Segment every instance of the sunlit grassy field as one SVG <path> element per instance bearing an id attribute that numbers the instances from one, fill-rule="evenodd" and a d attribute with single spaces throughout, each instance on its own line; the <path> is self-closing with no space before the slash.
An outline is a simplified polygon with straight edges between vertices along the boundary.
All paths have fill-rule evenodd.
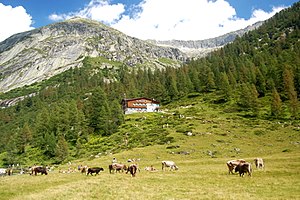
<path id="1" fill-rule="evenodd" d="M 67 174 L 58 173 L 57 169 L 44 176 L 16 175 L 8 177 L 1 177 L 0 194 L 0 199 L 234 199 L 238 198 L 249 199 L 299 199 L 300 177 L 299 171 L 300 161 L 299 153 L 283 153 L 270 156 L 265 156 L 266 166 L 265 170 L 254 170 L 252 177 L 246 176 L 242 178 L 237 175 L 228 175 L 225 163 L 228 160 L 224 158 L 197 158 L 197 156 L 188 156 L 176 155 L 162 156 L 165 158 L 171 159 L 176 161 L 179 167 L 179 171 L 162 171 L 160 168 L 160 158 L 154 159 L 151 157 L 143 157 L 139 163 L 141 171 L 137 173 L 136 177 L 132 177 L 127 173 L 109 174 L 108 169 L 96 176 L 87 176 L 78 172 Z M 109 156 L 89 163 L 94 166 L 105 166 L 109 164 Z M 159 170 L 156 172 L 152 172 L 144 171 L 143 167 L 152 164 Z M 155 147 L 148 150 L 139 150 L 130 153 L 138 153 L 141 155 L 155 151 Z M 250 157 L 244 159 L 253 160 Z"/>
<path id="2" fill-rule="evenodd" d="M 81 199 L 198 199 L 300 199 L 300 131 L 299 122 L 293 121 L 271 121 L 240 117 L 232 114 L 224 113 L 217 107 L 212 108 L 197 99 L 193 99 L 192 102 L 184 101 L 184 105 L 175 105 L 168 108 L 169 113 L 176 111 L 180 112 L 181 116 L 161 114 L 140 114 L 127 116 L 127 126 L 138 126 L 142 131 L 150 122 L 151 118 L 159 117 L 169 125 L 161 128 L 166 129 L 175 140 L 175 142 L 141 148 L 136 148 L 112 154 L 103 154 L 99 157 L 88 157 L 84 159 L 72 161 L 71 165 L 66 164 L 58 166 L 46 176 L 44 175 L 31 176 L 27 174 L 0 177 L 0 199 L 30 200 L 41 199 L 45 200 L 50 199 L 66 200 Z M 134 178 L 125 173 L 110 174 L 107 168 L 114 156 L 119 162 L 128 164 L 126 160 L 134 158 L 139 159 L 138 163 L 140 170 Z M 241 158 L 252 163 L 253 171 L 253 176 L 240 177 L 236 174 L 228 174 L 226 161 Z M 69 173 L 59 173 L 59 170 L 66 170 L 70 167 L 76 171 L 77 166 L 82 165 L 102 167 L 106 170 L 95 176 L 88 176 L 79 172 Z M 161 171 L 161 160 L 174 160 L 179 167 L 179 171 Z M 265 162 L 265 169 L 256 169 L 253 162 L 255 157 L 262 157 Z M 158 170 L 155 172 L 148 172 L 143 169 L 151 164 Z M 185 130 L 189 130 L 192 134 L 188 136 Z M 145 120 L 135 120 L 142 117 L 146 116 Z"/>

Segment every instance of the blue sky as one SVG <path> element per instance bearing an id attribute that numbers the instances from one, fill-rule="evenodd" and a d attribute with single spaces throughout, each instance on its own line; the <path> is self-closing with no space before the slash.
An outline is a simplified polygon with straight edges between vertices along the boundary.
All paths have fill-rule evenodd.
<path id="1" fill-rule="evenodd" d="M 285 8 L 290 6 L 298 0 L 0 0 L 0 41 L 16 33 L 25 31 L 47 25 L 55 22 L 60 21 L 76 16 L 93 19 L 102 22 L 127 34 L 142 39 L 149 39 L 166 40 L 170 39 L 191 40 L 196 40 L 205 39 L 218 36 L 232 31 L 240 29 L 259 21 L 268 19 L 276 13 Z"/>

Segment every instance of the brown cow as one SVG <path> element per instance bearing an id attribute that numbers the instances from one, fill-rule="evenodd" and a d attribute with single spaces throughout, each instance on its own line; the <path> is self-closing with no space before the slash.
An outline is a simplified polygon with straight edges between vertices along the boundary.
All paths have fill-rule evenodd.
<path id="1" fill-rule="evenodd" d="M 251 163 L 247 163 L 247 162 L 245 163 L 241 163 L 235 167 L 235 172 L 239 172 L 239 174 L 242 178 L 246 172 L 247 174 L 248 172 L 248 176 L 251 176 L 252 174 L 252 172 Z"/>
<path id="2" fill-rule="evenodd" d="M 41 173 L 41 175 L 45 174 L 46 176 L 48 174 L 47 169 L 46 167 L 38 166 L 34 166 L 36 167 L 32 167 L 32 170 L 31 175 L 35 174 L 36 175 L 39 173 Z"/>
<path id="3" fill-rule="evenodd" d="M 230 175 L 230 173 L 233 174 L 233 169 L 234 171 L 235 167 L 241 163 L 245 163 L 247 162 L 243 159 L 239 159 L 235 160 L 231 160 L 226 163 L 226 164 L 228 168 L 229 172 Z"/>
<path id="4" fill-rule="evenodd" d="M 13 168 L 10 168 L 6 169 L 6 172 L 8 176 L 13 175 Z"/>
<path id="5" fill-rule="evenodd" d="M 264 163 L 262 158 L 255 158 L 254 161 L 257 169 L 258 168 L 263 169 L 264 167 Z"/>
<path id="6" fill-rule="evenodd" d="M 109 171 L 110 173 L 115 172 L 124 172 L 125 169 L 125 171 L 127 170 L 127 166 L 124 164 L 112 163 L 114 164 L 109 165 Z"/>
<path id="7" fill-rule="evenodd" d="M 101 167 L 96 167 L 92 168 L 88 168 L 87 175 L 91 174 L 92 176 L 94 172 L 95 173 L 97 174 L 95 175 L 98 175 L 100 171 L 104 171 L 105 170 Z"/>
<path id="8" fill-rule="evenodd" d="M 126 175 L 129 171 L 131 175 L 133 177 L 135 177 L 135 175 L 137 171 L 138 168 L 137 164 L 131 164 L 128 168 L 126 173 Z"/>

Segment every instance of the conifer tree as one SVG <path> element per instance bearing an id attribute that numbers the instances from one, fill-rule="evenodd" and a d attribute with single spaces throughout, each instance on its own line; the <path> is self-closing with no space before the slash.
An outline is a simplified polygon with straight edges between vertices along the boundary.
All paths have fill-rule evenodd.
<path id="1" fill-rule="evenodd" d="M 190 79 L 192 83 L 193 89 L 196 92 L 200 92 L 201 90 L 201 83 L 199 79 L 199 74 L 197 70 L 193 67 L 189 70 L 189 73 Z"/>
<path id="2" fill-rule="evenodd" d="M 121 104 L 119 103 L 121 102 L 116 99 L 112 101 L 110 105 L 111 109 L 111 120 L 112 122 L 110 126 L 110 131 L 111 133 L 116 132 L 119 126 L 124 123 L 124 116 Z"/>
<path id="3" fill-rule="evenodd" d="M 221 85 L 220 83 L 220 88 L 222 92 L 225 96 L 226 99 L 229 100 L 230 100 L 230 99 L 232 95 L 232 90 L 230 86 L 228 78 L 226 73 L 222 72 L 221 75 L 220 81 Z"/>
<path id="4" fill-rule="evenodd" d="M 162 82 L 162 72 L 157 69 L 154 72 L 153 78 L 149 87 L 149 97 L 152 98 L 162 101 L 162 100 L 166 99 L 167 94 L 166 89 L 163 83 Z"/>
<path id="5" fill-rule="evenodd" d="M 170 68 L 167 68 L 166 73 L 166 89 L 168 93 L 168 95 L 171 99 L 175 99 L 177 98 L 179 93 L 178 92 L 176 81 L 176 77 L 175 70 Z"/>
<path id="6" fill-rule="evenodd" d="M 32 132 L 29 126 L 28 122 L 25 122 L 23 126 L 19 131 L 18 129 L 18 133 L 16 139 L 16 144 L 19 150 L 19 153 L 24 153 L 25 151 L 25 147 L 30 144 L 30 143 L 32 139 Z"/>
<path id="7" fill-rule="evenodd" d="M 259 94 L 259 96 L 265 96 L 266 90 L 266 84 L 265 79 L 263 75 L 259 69 L 260 68 L 256 68 L 256 85 L 255 83 L 258 92 Z"/>
<path id="8" fill-rule="evenodd" d="M 283 75 L 285 91 L 287 95 L 290 102 L 290 108 L 292 116 L 292 117 L 296 117 L 298 112 L 298 104 L 297 93 L 294 86 L 294 77 L 292 71 L 288 69 L 288 67 L 287 66 L 284 70 Z"/>
<path id="9" fill-rule="evenodd" d="M 89 125 L 94 131 L 96 133 L 104 136 L 105 135 L 109 135 L 110 118 L 111 116 L 107 98 L 102 88 L 98 87 L 92 93 L 92 94 L 89 99 L 86 106 L 85 112 L 88 117 Z"/>
<path id="10" fill-rule="evenodd" d="M 241 87 L 240 98 L 239 103 L 241 107 L 253 112 L 253 114 L 258 114 L 259 103 L 258 100 L 258 93 L 255 87 L 255 85 L 251 84 L 248 83 L 248 84 L 245 83 L 241 85 Z"/>
<path id="11" fill-rule="evenodd" d="M 215 88 L 216 87 L 215 80 L 214 81 L 215 77 L 215 76 L 213 72 L 210 68 L 208 68 L 208 72 L 206 82 L 206 91 L 209 91 Z"/>
<path id="12" fill-rule="evenodd" d="M 55 151 L 55 158 L 58 163 L 60 163 L 66 159 L 68 157 L 69 151 L 68 145 L 64 137 L 62 136 L 64 135 L 60 135 L 58 139 Z"/>
<path id="13" fill-rule="evenodd" d="M 271 111 L 271 115 L 275 117 L 275 118 L 279 118 L 281 116 L 282 112 L 282 102 L 280 98 L 280 96 L 277 91 L 276 88 L 274 88 L 272 94 L 272 98 Z"/>

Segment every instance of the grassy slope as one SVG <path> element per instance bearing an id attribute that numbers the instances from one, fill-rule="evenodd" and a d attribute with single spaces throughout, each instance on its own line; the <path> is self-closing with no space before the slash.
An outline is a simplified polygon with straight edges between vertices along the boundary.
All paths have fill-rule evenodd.
<path id="1" fill-rule="evenodd" d="M 236 113 L 232 114 L 225 113 L 220 109 L 226 105 L 212 105 L 205 102 L 203 96 L 184 100 L 168 106 L 168 114 L 136 114 L 127 116 L 126 124 L 141 127 L 148 127 L 150 118 L 159 117 L 163 123 L 168 123 L 167 131 L 175 138 L 176 142 L 169 144 L 151 146 L 133 149 L 112 155 L 104 155 L 98 158 L 74 161 L 72 167 L 82 164 L 105 167 L 105 171 L 98 176 L 91 177 L 78 173 L 64 174 L 58 173 L 57 169 L 45 176 L 16 175 L 9 177 L 0 177 L 1 182 L 0 189 L 0 199 L 130 199 L 233 199 L 237 198 L 250 199 L 297 199 L 300 195 L 300 135 L 299 122 L 292 121 L 278 122 L 239 117 Z M 243 158 L 253 163 L 254 157 L 262 157 L 265 161 L 266 168 L 262 170 L 254 169 L 253 178 L 247 177 L 241 178 L 237 175 L 228 175 L 226 161 L 235 158 Z M 129 158 L 140 158 L 139 163 L 141 170 L 134 179 L 127 174 L 109 174 L 107 167 L 111 161 L 112 157 L 116 157 L 119 161 L 124 162 Z M 179 170 L 174 172 L 167 171 L 163 172 L 160 168 L 160 160 L 173 160 L 179 165 Z M 154 172 L 147 172 L 143 170 L 145 166 L 155 166 L 160 171 Z M 185 116 L 180 119 L 179 115 L 171 115 L 175 111 Z M 191 131 L 194 136 L 187 136 L 185 131 Z M 57 167 L 65 170 L 69 167 L 65 165 Z M 188 156 L 177 152 L 190 152 Z M 146 120 L 136 120 L 145 116 Z"/>

